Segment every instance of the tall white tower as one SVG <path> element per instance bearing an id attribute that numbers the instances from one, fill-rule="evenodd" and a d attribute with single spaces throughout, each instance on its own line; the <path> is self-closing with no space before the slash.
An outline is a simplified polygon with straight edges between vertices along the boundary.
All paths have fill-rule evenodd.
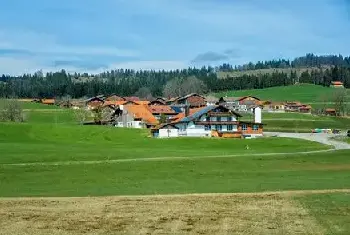
<path id="1" fill-rule="evenodd" d="M 253 109 L 254 117 L 254 122 L 257 123 L 262 123 L 262 110 L 260 106 L 258 106 Z"/>

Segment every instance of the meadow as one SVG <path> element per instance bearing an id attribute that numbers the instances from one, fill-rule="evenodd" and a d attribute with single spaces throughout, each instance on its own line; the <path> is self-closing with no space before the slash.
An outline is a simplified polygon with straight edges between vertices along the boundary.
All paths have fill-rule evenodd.
<path id="1" fill-rule="evenodd" d="M 303 102 L 308 104 L 319 103 L 323 103 L 325 99 L 329 99 L 334 95 L 335 89 L 333 88 L 325 87 L 317 85 L 307 84 L 297 84 L 299 85 L 284 86 L 278 87 L 274 87 L 262 89 L 244 90 L 240 90 L 221 92 L 214 94 L 217 97 L 224 97 L 226 96 L 231 97 L 255 96 L 261 99 L 261 100 L 278 101 L 282 102 L 287 101 L 298 101 Z M 348 88 L 347 90 L 348 96 L 347 100 L 350 101 L 350 92 Z"/>
<path id="2" fill-rule="evenodd" d="M 0 234 L 162 234 L 166 233 L 175 234 L 348 234 L 350 221 L 350 150 L 333 150 L 332 147 L 309 141 L 284 138 L 264 138 L 248 140 L 191 138 L 165 139 L 150 138 L 147 130 L 122 129 L 106 126 L 86 126 L 78 125 L 71 110 L 48 111 L 42 107 L 31 109 L 27 123 L 0 123 Z M 277 116 L 267 116 L 267 119 L 288 119 L 285 113 Z M 305 117 L 294 114 L 293 119 Z"/>

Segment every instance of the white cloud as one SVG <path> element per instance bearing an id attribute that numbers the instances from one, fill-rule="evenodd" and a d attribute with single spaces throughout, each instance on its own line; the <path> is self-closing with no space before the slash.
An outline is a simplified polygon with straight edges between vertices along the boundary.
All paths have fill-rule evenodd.
<path id="1" fill-rule="evenodd" d="M 128 69 L 141 70 L 139 69 L 146 70 L 170 70 L 187 68 L 190 65 L 186 62 L 180 61 L 134 61 L 130 62 L 127 62 L 111 64 L 108 69 L 112 69 L 121 68 Z"/>
<path id="2" fill-rule="evenodd" d="M 187 68 L 190 65 L 186 62 L 178 61 L 137 61 L 118 63 L 112 63 L 107 66 L 107 68 L 100 68 L 91 70 L 72 66 L 48 66 L 43 62 L 38 60 L 34 60 L 30 58 L 14 58 L 0 57 L 0 74 L 8 74 L 16 76 L 21 75 L 25 73 L 33 73 L 41 69 L 44 73 L 58 71 L 62 69 L 70 73 L 78 72 L 81 73 L 97 74 L 108 70 L 117 69 L 123 68 L 123 69 L 146 70 L 170 70 Z"/>
<path id="3" fill-rule="evenodd" d="M 29 31 L 0 31 L 0 49 L 12 49 L 21 50 L 37 54 L 69 55 L 76 56 L 76 55 L 109 56 L 130 57 L 134 57 L 138 56 L 138 52 L 134 50 L 115 48 L 117 47 L 91 46 L 78 46 L 64 45 L 58 42 L 55 36 L 42 33 L 33 32 Z M 74 37 L 74 35 L 68 35 L 68 37 Z"/>

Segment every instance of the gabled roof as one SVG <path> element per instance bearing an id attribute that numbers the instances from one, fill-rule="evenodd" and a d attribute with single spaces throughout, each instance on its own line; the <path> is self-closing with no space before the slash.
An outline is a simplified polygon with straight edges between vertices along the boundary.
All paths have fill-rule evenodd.
<path id="1" fill-rule="evenodd" d="M 200 117 L 206 113 L 220 107 L 225 109 L 229 112 L 230 112 L 234 114 L 238 117 L 242 117 L 241 116 L 240 114 L 233 111 L 223 106 L 218 105 L 214 105 L 212 106 L 208 106 L 201 109 L 194 113 L 189 115 L 189 116 L 183 118 L 178 122 L 189 122 L 194 120 Z"/>
<path id="2" fill-rule="evenodd" d="M 99 95 L 99 96 L 92 97 L 84 101 L 87 102 L 96 101 L 103 102 L 104 100 L 104 96 L 103 95 Z"/>
<path id="3" fill-rule="evenodd" d="M 253 96 L 244 96 L 238 99 L 239 101 L 243 100 L 247 98 L 253 98 L 259 101 L 261 100 L 257 97 Z"/>
<path id="4" fill-rule="evenodd" d="M 108 97 L 104 100 L 109 101 L 124 101 L 126 100 L 122 97 L 116 95 L 112 95 Z"/>
<path id="5" fill-rule="evenodd" d="M 343 85 L 343 82 L 339 81 L 332 81 L 332 83 L 331 81 L 332 85 Z"/>
<path id="6" fill-rule="evenodd" d="M 189 94 L 185 96 L 179 98 L 176 100 L 183 100 L 188 98 L 192 96 L 198 96 L 203 98 L 204 100 L 205 98 L 205 97 L 200 95 L 196 93 L 192 93 L 190 94 Z"/>
<path id="7" fill-rule="evenodd" d="M 147 106 L 141 105 L 127 105 L 123 108 L 126 109 L 128 113 L 133 115 L 134 117 L 135 118 L 143 120 L 145 123 L 150 124 L 158 124 L 158 122 L 157 120 L 148 109 Z"/>
<path id="8" fill-rule="evenodd" d="M 148 108 L 152 114 L 176 114 L 176 113 L 170 106 L 166 105 L 149 105 Z"/>
<path id="9" fill-rule="evenodd" d="M 43 99 L 42 98 L 41 103 L 46 104 L 55 104 L 55 99 Z"/>
<path id="10" fill-rule="evenodd" d="M 104 106 L 114 105 L 115 106 L 123 105 L 127 103 L 127 101 L 105 101 L 103 105 Z"/>
<path id="11" fill-rule="evenodd" d="M 175 116 L 172 118 L 170 119 L 174 122 L 177 122 L 184 118 L 185 118 L 185 113 L 183 112 L 181 112 L 179 113 Z M 206 107 L 201 107 L 199 108 L 194 108 L 189 110 L 189 115 L 192 115 L 197 112 Z"/>
<path id="12" fill-rule="evenodd" d="M 182 113 L 182 108 L 178 106 L 170 106 L 175 112 L 179 114 L 180 113 Z"/>
<path id="13" fill-rule="evenodd" d="M 136 104 L 141 105 L 147 105 L 151 102 L 147 101 L 143 101 L 139 100 L 140 101 L 134 100 L 136 101 L 132 101 Z"/>
<path id="14" fill-rule="evenodd" d="M 135 96 L 130 96 L 132 97 L 124 97 L 123 96 L 124 100 L 129 101 L 140 101 L 140 98 Z"/>

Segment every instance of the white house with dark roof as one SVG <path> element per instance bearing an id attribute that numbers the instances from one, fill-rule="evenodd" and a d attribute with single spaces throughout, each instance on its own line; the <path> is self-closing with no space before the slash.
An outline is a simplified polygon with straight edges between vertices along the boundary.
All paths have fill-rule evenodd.
<path id="1" fill-rule="evenodd" d="M 254 113 L 255 118 L 254 122 L 245 122 L 238 120 L 241 116 L 240 114 L 232 110 L 221 105 L 214 105 L 205 107 L 191 114 L 187 111 L 183 118 L 172 123 L 165 124 L 152 129 L 153 136 L 162 138 L 166 137 L 170 137 L 169 133 L 171 133 L 171 137 L 178 137 L 182 136 L 193 137 L 223 137 L 240 138 L 248 135 L 251 137 L 262 136 L 263 132 L 263 125 L 261 122 L 261 108 L 258 106 Z"/>

